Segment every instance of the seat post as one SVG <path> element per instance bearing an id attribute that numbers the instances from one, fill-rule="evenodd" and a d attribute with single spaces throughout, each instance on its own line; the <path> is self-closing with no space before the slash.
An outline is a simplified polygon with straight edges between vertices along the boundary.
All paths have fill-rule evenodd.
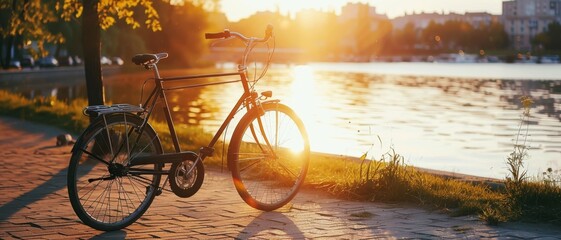
<path id="1" fill-rule="evenodd" d="M 161 79 L 158 68 L 156 63 L 151 63 L 150 66 L 150 68 L 152 68 L 154 72 L 155 79 L 157 80 Z"/>

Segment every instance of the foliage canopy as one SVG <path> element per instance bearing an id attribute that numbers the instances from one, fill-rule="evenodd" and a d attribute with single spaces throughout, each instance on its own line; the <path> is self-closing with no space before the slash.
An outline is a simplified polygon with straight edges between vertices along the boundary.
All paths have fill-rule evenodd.
<path id="1" fill-rule="evenodd" d="M 94 6 L 84 6 L 88 1 L 74 0 L 57 0 L 53 1 L 37 0 L 0 0 L 0 12 L 2 16 L 0 19 L 0 35 L 3 38 L 18 38 L 25 44 L 30 44 L 32 40 L 37 42 L 38 48 L 42 55 L 46 54 L 45 47 L 45 43 L 61 44 L 66 41 L 65 36 L 55 27 L 63 22 L 69 22 L 78 21 L 82 14 L 84 8 Z M 99 0 L 90 2 L 97 5 L 100 22 L 100 27 L 105 30 L 114 25 L 119 20 L 123 21 L 134 29 L 140 27 L 140 19 L 142 19 L 146 28 L 152 31 L 158 31 L 162 30 L 159 19 L 159 15 L 153 5 L 153 1 L 145 0 Z M 143 10 L 144 14 L 144 18 L 140 18 L 137 13 Z"/>

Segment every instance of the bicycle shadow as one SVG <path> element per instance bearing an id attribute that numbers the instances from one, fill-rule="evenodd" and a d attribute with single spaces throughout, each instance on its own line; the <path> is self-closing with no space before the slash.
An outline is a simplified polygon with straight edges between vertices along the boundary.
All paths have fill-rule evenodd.
<path id="1" fill-rule="evenodd" d="M 22 124 L 21 120 L 2 116 L 0 122 L 2 130 L 6 133 L 0 139 L 0 143 L 5 147 L 15 146 L 27 149 L 36 153 L 44 150 L 48 151 L 40 155 L 50 156 L 49 149 L 54 149 L 48 144 L 44 144 L 53 140 L 53 145 L 56 136 L 60 134 L 60 130 L 38 124 Z M 66 186 L 66 175 L 67 167 L 52 174 L 51 178 L 45 181 L 31 190 L 20 195 L 0 206 L 0 222 L 6 221 L 13 215 L 23 209 L 27 206 L 42 199 Z M 40 170 L 36 170 L 42 167 L 34 162 L 29 162 L 26 166 L 33 166 L 31 170 L 27 171 L 27 174 L 38 174 Z M 18 191 L 22 184 L 28 183 L 27 181 L 19 182 L 13 187 L 4 188 L 7 190 Z M 12 175 L 8 173 L 4 177 L 15 178 L 26 177 Z M 17 161 L 34 161 L 23 156 Z M 13 184 L 6 181 L 9 186 Z M 13 181 L 18 179 L 9 179 Z M 11 169 L 3 169 L 9 171 Z"/>
<path id="2" fill-rule="evenodd" d="M 119 230 L 115 231 L 103 232 L 97 235 L 90 238 L 88 239 L 93 240 L 112 239 L 127 239 L 127 232 L 123 230 Z"/>
<path id="3" fill-rule="evenodd" d="M 50 179 L 37 186 L 31 190 L 22 194 L 4 205 L 0 206 L 0 222 L 8 220 L 11 216 L 15 214 L 29 205 L 41 200 L 46 199 L 49 195 L 53 194 L 67 186 L 67 175 L 68 167 L 63 169 L 62 169 L 51 177 Z M 86 174 L 93 169 L 97 162 L 93 160 L 87 160 L 92 162 L 86 165 L 90 166 L 90 168 L 86 169 L 78 175 L 80 177 Z M 68 201 L 68 196 L 59 196 L 64 198 Z"/>
<path id="4" fill-rule="evenodd" d="M 46 198 L 47 196 L 52 194 L 64 188 L 66 188 L 67 184 L 67 174 L 68 168 L 64 168 L 57 173 L 53 175 L 50 179 L 44 182 L 33 189 L 17 197 L 11 201 L 1 206 L 0 207 L 0 221 L 7 221 L 10 217 L 24 208 L 29 205 Z M 97 164 L 94 160 L 87 160 L 93 163 L 87 165 L 92 167 L 81 173 L 79 176 L 80 177 L 86 174 Z M 68 201 L 68 196 L 62 196 Z"/>
<path id="5" fill-rule="evenodd" d="M 30 169 L 24 169 L 27 174 L 47 174 L 51 176 L 49 179 L 44 180 L 41 178 L 42 183 L 25 192 L 6 203 L 0 206 L 0 222 L 4 222 L 17 213 L 32 204 L 50 197 L 58 191 L 66 188 L 67 182 L 68 160 L 49 161 L 49 156 L 59 155 L 66 155 L 70 153 L 71 145 L 55 146 L 56 138 L 64 131 L 45 125 L 35 123 L 23 122 L 18 119 L 2 116 L 0 119 L 0 128 L 8 133 L 0 138 L 0 144 L 8 146 L 16 146 L 19 148 L 29 149 L 36 157 L 37 155 L 44 156 L 46 162 L 36 163 L 36 158 L 25 156 L 18 157 L 18 161 L 26 161 L 25 166 L 29 166 Z M 93 169 L 97 162 L 91 159 L 85 163 L 88 167 L 83 169 L 78 175 L 80 177 L 86 174 Z M 57 171 L 53 170 L 47 172 L 43 169 L 46 165 L 50 168 L 60 166 L 67 166 Z M 29 180 L 18 183 L 19 187 L 10 187 L 15 191 L 20 192 L 21 184 L 30 184 Z M 68 195 L 55 195 L 54 198 L 64 198 L 65 201 L 69 202 Z M 26 177 L 22 176 L 5 175 L 13 178 Z M 13 184 L 8 183 L 9 186 Z"/>
<path id="6" fill-rule="evenodd" d="M 0 206 L 0 222 L 7 221 L 10 217 L 24 208 L 29 205 L 44 198 L 49 195 L 65 187 L 66 185 L 66 173 L 67 169 L 66 168 L 59 171 L 59 172 L 52 176 L 52 178 L 39 185 L 33 189 L 17 197 L 4 205 Z"/>
<path id="7" fill-rule="evenodd" d="M 289 217 L 280 212 L 262 212 L 249 223 L 247 224 L 245 228 L 241 230 L 236 239 L 247 239 L 251 238 L 258 237 L 261 232 L 273 231 L 280 232 L 276 234 L 279 238 L 300 239 L 304 239 L 306 238 L 303 233 Z"/>

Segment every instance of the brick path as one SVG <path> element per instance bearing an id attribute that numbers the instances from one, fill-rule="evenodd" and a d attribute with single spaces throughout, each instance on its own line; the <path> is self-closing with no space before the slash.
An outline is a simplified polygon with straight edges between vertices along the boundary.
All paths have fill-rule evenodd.
<path id="1" fill-rule="evenodd" d="M 231 182 L 229 174 L 216 171 L 208 171 L 202 189 L 192 198 L 182 199 L 166 191 L 156 199 L 149 210 L 135 223 L 123 230 L 112 232 L 100 232 L 82 224 L 74 213 L 67 198 L 66 181 L 66 169 L 69 157 L 69 147 L 55 147 L 55 136 L 64 132 L 51 127 L 0 116 L 0 163 L 2 171 L 0 182 L 0 239 L 122 239 L 151 238 L 230 239 L 234 238 L 283 239 L 289 238 L 298 239 L 320 238 L 331 239 L 411 238 L 436 239 L 477 239 L 484 238 L 561 239 L 561 230 L 552 226 L 523 223 L 508 223 L 495 228 L 485 225 L 475 217 L 453 217 L 408 206 L 376 203 L 345 201 L 333 198 L 321 193 L 307 191 L 299 193 L 292 203 L 275 212 L 263 212 L 249 207 L 238 196 Z"/>

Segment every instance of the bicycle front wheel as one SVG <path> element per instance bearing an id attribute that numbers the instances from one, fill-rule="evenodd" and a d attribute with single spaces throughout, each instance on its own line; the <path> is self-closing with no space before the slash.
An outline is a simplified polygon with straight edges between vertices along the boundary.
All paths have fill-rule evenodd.
<path id="1" fill-rule="evenodd" d="M 130 169 L 128 165 L 129 161 L 138 156 L 156 155 L 163 153 L 160 141 L 153 129 L 147 124 L 141 128 L 143 120 L 137 116 L 129 114 L 115 114 L 98 118 L 77 143 L 72 154 L 68 170 L 67 183 L 69 196 L 73 209 L 79 218 L 86 224 L 95 229 L 106 231 L 118 230 L 131 224 L 139 218 L 148 208 L 155 197 L 161 176 L 149 173 L 162 170 L 162 164 L 155 164 L 136 166 Z"/>
<path id="2" fill-rule="evenodd" d="M 233 134 L 228 151 L 228 161 L 231 168 L 234 184 L 239 194 L 246 203 L 254 208 L 266 211 L 271 211 L 283 206 L 293 198 L 304 181 L 308 169 L 310 152 L 308 137 L 302 121 L 288 106 L 275 102 L 273 103 L 264 103 L 262 107 L 263 111 L 254 110 L 245 115 L 240 121 Z"/>

